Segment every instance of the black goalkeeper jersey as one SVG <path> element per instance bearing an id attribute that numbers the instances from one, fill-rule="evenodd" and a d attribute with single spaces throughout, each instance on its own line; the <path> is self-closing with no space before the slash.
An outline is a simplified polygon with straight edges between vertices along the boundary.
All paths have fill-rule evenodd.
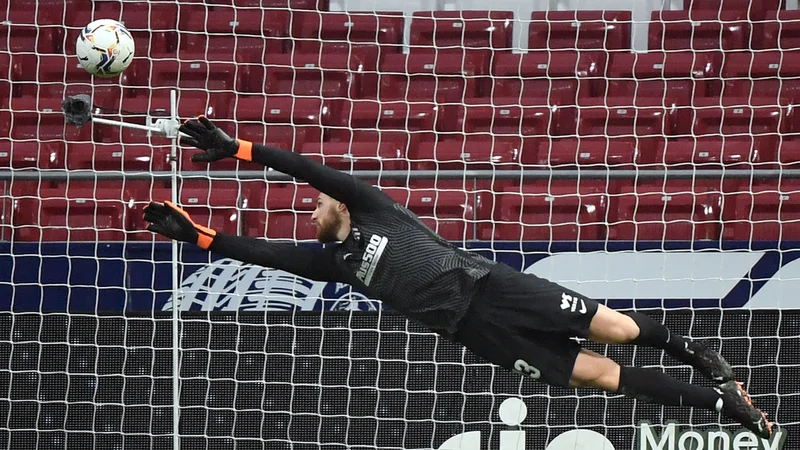
<path id="1" fill-rule="evenodd" d="M 317 189 L 346 204 L 351 216 L 351 232 L 344 241 L 321 248 L 302 247 L 288 242 L 275 242 L 218 233 L 209 250 L 241 261 L 284 270 L 312 280 L 344 282 L 385 303 L 408 318 L 446 337 L 451 337 L 468 310 L 479 281 L 488 274 L 495 262 L 456 247 L 433 232 L 412 212 L 375 187 L 347 174 L 315 162 L 295 153 L 266 146 L 253 145 L 253 160 L 307 182 Z"/>

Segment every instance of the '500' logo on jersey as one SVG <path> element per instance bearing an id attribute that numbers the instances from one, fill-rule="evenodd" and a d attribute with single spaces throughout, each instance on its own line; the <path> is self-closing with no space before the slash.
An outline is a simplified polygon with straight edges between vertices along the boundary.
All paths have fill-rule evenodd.
<path id="1" fill-rule="evenodd" d="M 388 242 L 388 238 L 373 234 L 371 237 L 363 255 L 361 264 L 357 273 L 357 278 L 363 282 L 367 286 L 369 286 L 375 270 L 380 258 Z"/>

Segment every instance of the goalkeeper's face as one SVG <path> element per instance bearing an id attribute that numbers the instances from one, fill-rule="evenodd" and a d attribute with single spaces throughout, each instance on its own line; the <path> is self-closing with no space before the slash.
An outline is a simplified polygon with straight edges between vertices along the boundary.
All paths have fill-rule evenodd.
<path id="1" fill-rule="evenodd" d="M 347 213 L 346 205 L 324 194 L 320 194 L 317 200 L 316 207 L 311 219 L 317 228 L 316 235 L 317 240 L 322 243 L 327 243 L 339 241 L 344 239 L 342 235 L 346 236 L 349 232 L 345 227 L 345 221 Z"/>

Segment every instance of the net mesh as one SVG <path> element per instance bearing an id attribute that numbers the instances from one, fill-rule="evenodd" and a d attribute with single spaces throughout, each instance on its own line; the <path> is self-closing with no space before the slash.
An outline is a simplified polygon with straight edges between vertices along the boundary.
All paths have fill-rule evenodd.
<path id="1" fill-rule="evenodd" d="M 793 298 L 800 225 L 794 100 L 800 90 L 800 68 L 794 63 L 800 15 L 779 2 L 689 1 L 670 10 L 620 11 L 609 1 L 587 9 L 575 2 L 547 12 L 507 1 L 495 11 L 472 11 L 458 3 L 433 12 L 396 2 L 350 8 L 308 0 L 152 1 L 0 0 L 0 163 L 3 181 L 0 255 L 0 448 L 173 448 L 176 408 L 181 449 L 436 448 L 460 434 L 480 431 L 479 441 L 460 440 L 460 448 L 522 448 L 500 435 L 510 426 L 498 413 L 507 398 L 521 398 L 527 406 L 524 448 L 574 449 L 551 441 L 577 427 L 604 434 L 617 450 L 640 447 L 640 420 L 738 432 L 738 427 L 710 412 L 652 405 L 594 391 L 559 389 L 520 379 L 419 328 L 344 285 L 315 283 L 273 270 L 250 267 L 181 245 L 176 257 L 167 241 L 146 231 L 141 209 L 151 200 L 175 200 L 199 223 L 235 235 L 313 241 L 314 189 L 254 164 L 227 160 L 208 166 L 190 162 L 193 151 L 181 148 L 172 167 L 170 141 L 138 130 L 93 124 L 77 128 L 64 124 L 60 103 L 66 95 L 91 92 L 98 114 L 141 125 L 170 115 L 170 91 L 177 91 L 179 118 L 204 114 L 232 135 L 286 148 L 367 179 L 416 212 L 443 237 L 519 268 L 543 274 L 618 308 L 638 307 L 677 332 L 718 346 L 761 407 L 789 430 L 798 423 L 798 315 Z M 73 45 L 83 25 L 100 18 L 119 19 L 133 33 L 137 48 L 134 64 L 117 79 L 94 79 L 78 66 Z M 660 368 L 680 379 L 703 384 L 698 374 L 652 349 L 587 345 L 621 363 Z M 177 292 L 172 285 L 174 268 L 180 278 Z"/>

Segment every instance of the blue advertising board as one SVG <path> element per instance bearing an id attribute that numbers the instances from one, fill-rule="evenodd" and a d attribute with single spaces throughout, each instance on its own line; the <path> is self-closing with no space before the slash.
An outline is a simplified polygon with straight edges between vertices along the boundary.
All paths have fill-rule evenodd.
<path id="1" fill-rule="evenodd" d="M 381 302 L 367 297 L 344 284 L 313 282 L 282 271 L 248 265 L 208 253 L 190 245 L 181 245 L 178 272 L 181 279 L 177 303 L 173 298 L 172 244 L 168 243 L 6 243 L 0 244 L 0 311 L 17 311 L 91 313 L 138 312 L 171 310 L 176 302 L 183 311 L 346 310 L 374 310 L 382 308 Z M 579 243 L 561 242 L 476 242 L 466 244 L 467 248 L 526 272 L 553 280 L 616 308 L 742 308 L 800 308 L 800 302 L 790 294 L 800 288 L 800 243 L 695 242 L 641 243 L 608 241 Z"/>

